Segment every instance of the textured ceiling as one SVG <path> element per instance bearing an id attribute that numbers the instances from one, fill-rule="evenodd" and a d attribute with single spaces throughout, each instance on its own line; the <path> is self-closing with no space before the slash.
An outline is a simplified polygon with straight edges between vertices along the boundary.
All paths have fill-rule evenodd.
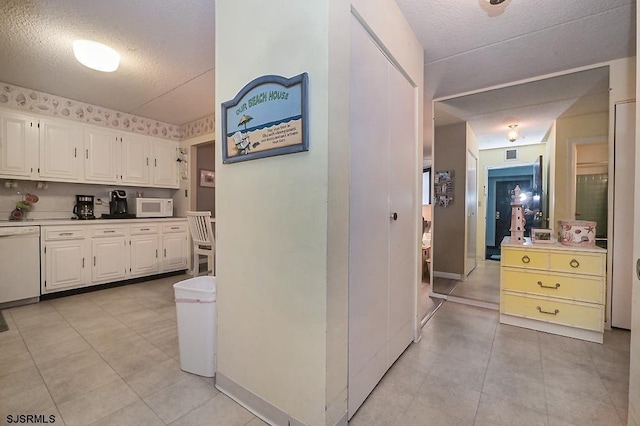
<path id="1" fill-rule="evenodd" d="M 174 124 L 183 124 L 214 112 L 213 72 L 214 64 L 214 2 L 210 0 L 193 0 L 186 3 L 181 0 L 121 0 L 99 1 L 75 0 L 1 0 L 0 5 L 0 81 L 17 85 Z M 91 39 L 111 46 L 121 54 L 121 66 L 115 73 L 103 73 L 85 68 L 74 59 L 71 44 L 77 38 Z"/>
<path id="2" fill-rule="evenodd" d="M 121 0 L 99 1 L 77 0 L 1 0 L 0 5 L 0 81 L 179 125 L 214 113 L 214 0 L 162 0 Z M 635 55 L 635 0 L 507 0 L 499 6 L 490 6 L 487 0 L 396 0 L 425 49 L 425 154 L 430 154 L 431 99 L 453 95 L 569 69 Z M 122 54 L 121 68 L 115 73 L 106 74 L 84 68 L 73 59 L 71 41 L 76 38 L 88 38 L 111 45 Z"/>
<path id="3" fill-rule="evenodd" d="M 605 1 L 587 0 L 507 0 L 499 6 L 492 6 L 485 0 L 435 1 L 413 0 L 396 0 L 425 50 L 425 157 L 430 157 L 431 143 L 431 100 L 518 81 L 635 55 L 635 24 L 636 4 L 635 0 L 609 0 Z M 531 108 L 525 115 L 528 93 L 521 93 L 518 99 L 523 99 L 523 106 L 511 105 L 515 109 L 520 107 L 521 120 L 546 126 L 535 131 L 535 135 L 547 133 L 550 115 L 537 117 L 533 114 L 548 113 L 545 108 Z M 582 108 L 586 111 L 592 111 L 602 106 L 602 95 L 597 103 L 597 96 L 576 104 L 573 109 Z M 488 123 L 482 126 L 475 122 L 474 133 L 482 140 L 488 140 Z M 494 127 L 504 127 L 504 115 L 497 114 Z M 500 106 L 492 107 L 493 97 L 486 96 L 487 111 L 494 111 Z M 537 93 L 539 103 L 544 104 L 547 92 Z M 556 105 L 557 113 L 568 113 L 564 108 Z M 575 94 L 565 93 L 566 98 L 572 98 Z M 554 91 L 548 101 L 552 102 Z"/>
<path id="4" fill-rule="evenodd" d="M 609 77 L 608 66 L 594 69 L 503 88 L 473 94 L 436 102 L 435 107 L 435 126 L 442 126 L 463 121 L 468 123 L 476 135 L 480 148 L 485 149 L 539 143 L 545 139 L 546 134 L 556 119 L 578 115 L 608 111 Z M 520 136 L 515 143 L 509 143 L 506 137 L 510 124 L 517 124 Z"/>

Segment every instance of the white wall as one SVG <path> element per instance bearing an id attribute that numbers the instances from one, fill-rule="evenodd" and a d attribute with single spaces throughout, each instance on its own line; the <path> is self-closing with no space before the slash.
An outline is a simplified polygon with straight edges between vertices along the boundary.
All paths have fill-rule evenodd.
<path id="1" fill-rule="evenodd" d="M 220 148 L 216 148 L 216 189 L 218 308 L 218 373 L 304 424 L 315 425 L 335 424 L 346 413 L 348 313 L 348 264 L 349 68 L 349 24 L 351 3 L 345 0 L 330 0 L 313 2 L 220 0 L 216 4 L 216 139 L 220 141 L 220 103 L 233 98 L 246 83 L 261 75 L 276 74 L 288 77 L 304 72 L 309 73 L 309 151 L 227 165 L 222 164 Z M 422 51 L 414 37 L 408 40 L 409 28 L 392 0 L 381 0 L 373 2 L 358 1 L 354 6 L 380 37 L 422 90 Z"/>

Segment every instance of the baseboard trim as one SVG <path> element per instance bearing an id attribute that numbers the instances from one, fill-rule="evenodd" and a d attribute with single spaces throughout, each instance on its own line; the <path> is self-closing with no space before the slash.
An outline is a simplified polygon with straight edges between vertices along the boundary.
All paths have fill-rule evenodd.
<path id="1" fill-rule="evenodd" d="M 277 426 L 307 426 L 306 424 L 288 414 L 284 411 L 258 396 L 219 372 L 216 372 L 215 387 L 262 420 L 270 425 Z M 334 426 L 348 426 L 346 411 L 343 416 Z"/>
<path id="2" fill-rule="evenodd" d="M 462 280 L 462 275 L 460 274 L 451 273 L 438 271 L 433 271 L 433 276 L 436 277 L 450 279 L 458 280 Z"/>
<path id="3" fill-rule="evenodd" d="M 499 304 L 471 299 L 466 298 L 457 296 L 449 295 L 447 300 L 451 302 L 462 304 L 494 310 L 499 311 L 500 309 Z"/>

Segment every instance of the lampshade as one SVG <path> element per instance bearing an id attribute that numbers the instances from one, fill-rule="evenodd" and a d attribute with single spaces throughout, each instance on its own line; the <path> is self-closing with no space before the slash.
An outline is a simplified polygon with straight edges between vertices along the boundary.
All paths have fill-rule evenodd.
<path id="1" fill-rule="evenodd" d="M 75 40 L 73 43 L 73 49 L 76 59 L 82 64 L 92 69 L 104 72 L 113 72 L 119 67 L 120 55 L 113 49 L 103 44 L 88 40 Z"/>
<path id="2" fill-rule="evenodd" d="M 507 137 L 510 142 L 514 142 L 518 139 L 519 135 L 517 127 L 519 126 L 517 124 L 513 124 L 508 126 L 510 129 L 510 130 L 507 135 Z"/>

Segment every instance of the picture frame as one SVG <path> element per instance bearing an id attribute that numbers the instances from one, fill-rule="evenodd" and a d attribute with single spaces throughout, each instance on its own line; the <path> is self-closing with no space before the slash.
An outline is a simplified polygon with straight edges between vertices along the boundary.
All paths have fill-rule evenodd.
<path id="1" fill-rule="evenodd" d="M 215 174 L 214 170 L 200 169 L 200 173 L 199 186 L 204 187 L 215 187 Z"/>
<path id="2" fill-rule="evenodd" d="M 539 244 L 552 244 L 556 242 L 555 238 L 553 236 L 553 230 L 549 229 L 537 228 L 531 228 L 531 239 L 532 243 Z"/>
<path id="3" fill-rule="evenodd" d="M 276 75 L 264 75 L 253 80 L 245 85 L 232 100 L 222 103 L 221 108 L 222 120 L 221 124 L 223 137 L 221 143 L 223 164 L 227 164 L 280 155 L 309 151 L 308 92 L 308 73 L 303 73 L 290 78 Z"/>

